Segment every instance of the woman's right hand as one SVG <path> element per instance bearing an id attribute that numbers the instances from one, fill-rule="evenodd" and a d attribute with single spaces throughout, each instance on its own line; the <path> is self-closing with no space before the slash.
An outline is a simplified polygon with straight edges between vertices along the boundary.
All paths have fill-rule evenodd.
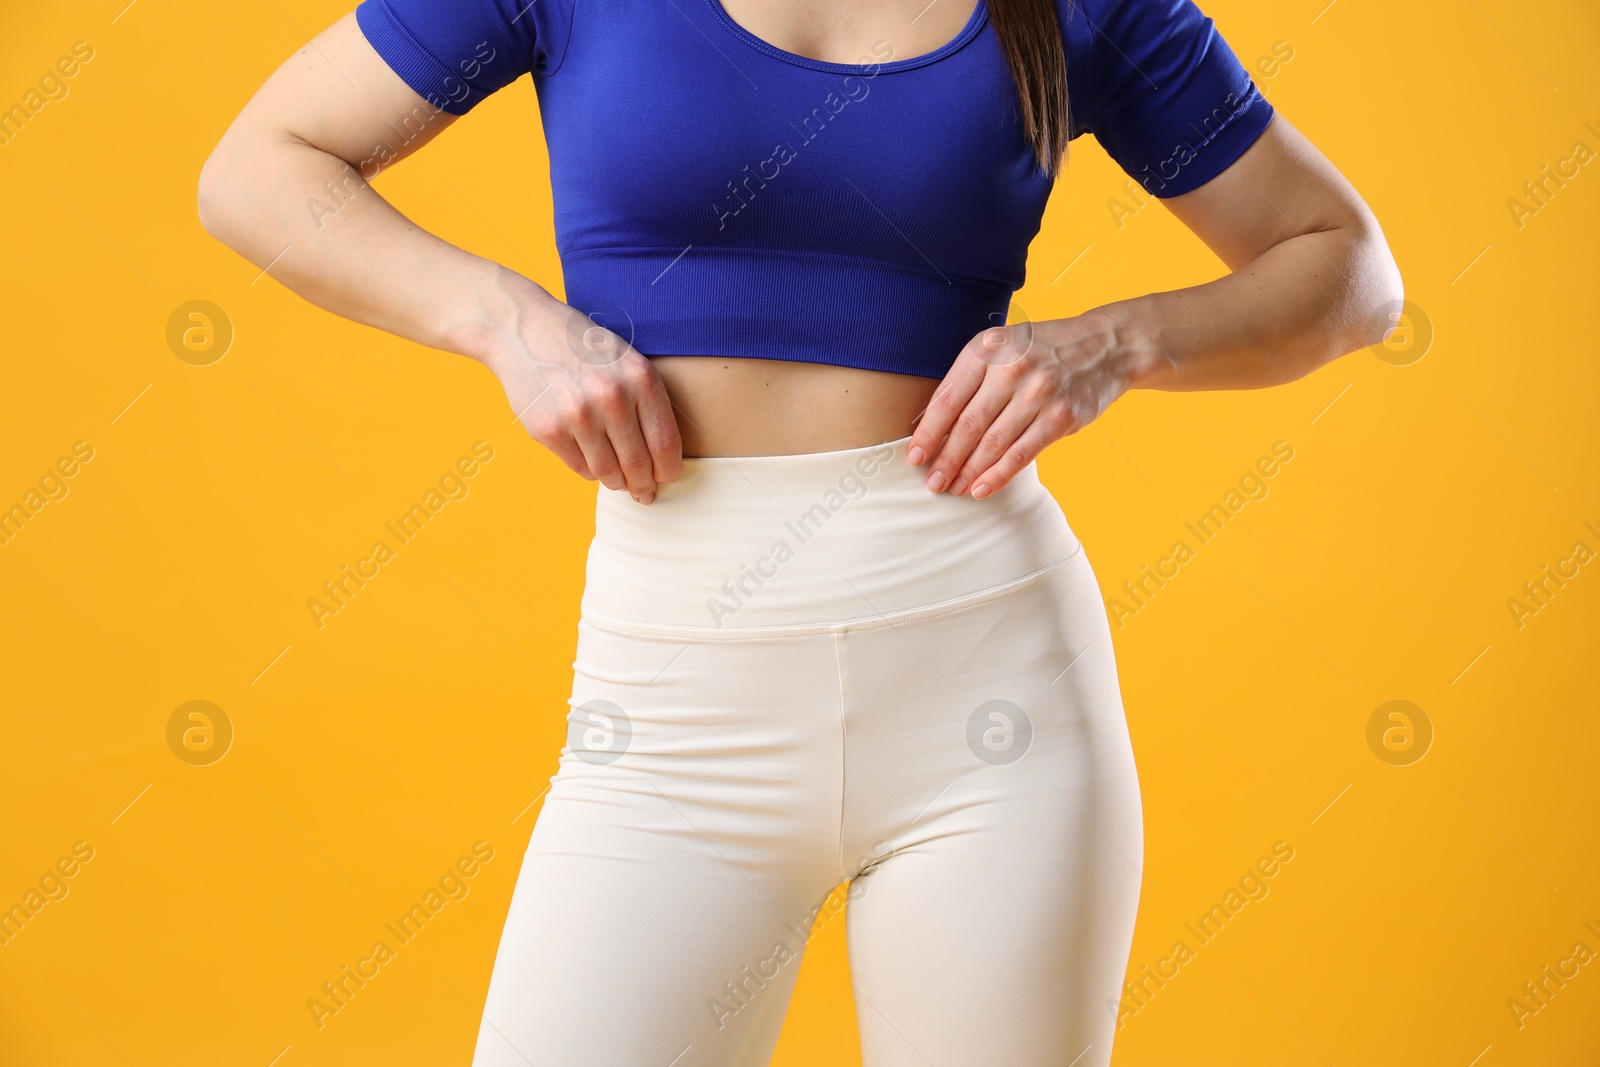
<path id="1" fill-rule="evenodd" d="M 665 386 L 654 366 L 625 340 L 570 306 L 545 295 L 534 309 L 521 308 L 512 321 L 503 323 L 497 339 L 483 360 L 501 382 L 513 412 L 533 439 L 548 448 L 578 474 L 614 490 L 627 489 L 636 500 L 647 505 L 654 500 L 658 484 L 674 480 L 681 472 L 682 440 Z"/>

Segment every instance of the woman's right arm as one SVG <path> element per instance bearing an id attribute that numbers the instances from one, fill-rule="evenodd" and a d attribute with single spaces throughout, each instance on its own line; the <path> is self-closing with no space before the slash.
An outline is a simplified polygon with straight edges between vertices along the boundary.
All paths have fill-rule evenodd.
<path id="1" fill-rule="evenodd" d="M 402 80 L 367 42 L 352 12 L 327 29 L 275 71 L 238 115 L 202 167 L 197 195 L 203 228 L 299 295 L 336 314 L 430 346 L 484 362 L 502 382 L 513 410 L 530 433 L 578 473 L 649 503 L 658 484 L 680 473 L 681 441 L 664 386 L 649 360 L 532 281 L 499 264 L 468 252 L 413 225 L 364 180 L 418 150 L 457 118 L 433 106 Z"/>

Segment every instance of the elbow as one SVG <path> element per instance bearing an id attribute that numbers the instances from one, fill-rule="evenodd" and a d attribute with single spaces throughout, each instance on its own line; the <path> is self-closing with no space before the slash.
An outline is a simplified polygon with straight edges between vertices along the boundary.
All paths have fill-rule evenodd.
<path id="1" fill-rule="evenodd" d="M 1358 326 L 1357 348 L 1364 348 L 1384 343 L 1393 331 L 1401 325 L 1405 298 L 1403 279 L 1390 247 L 1374 219 L 1364 232 L 1357 261 L 1360 265 L 1357 287 L 1361 307 L 1365 312 Z"/>
<path id="2" fill-rule="evenodd" d="M 202 166 L 198 179 L 196 191 L 196 205 L 200 225 L 210 235 L 226 242 L 227 238 L 230 201 L 230 184 L 227 179 L 229 167 L 222 148 L 214 149 Z"/>
<path id="3" fill-rule="evenodd" d="M 230 130 L 200 166 L 200 175 L 195 183 L 195 209 L 200 217 L 200 226 L 205 232 L 231 248 L 235 248 L 234 241 L 239 231 L 240 201 L 253 167 L 249 144 L 240 144 Z"/>

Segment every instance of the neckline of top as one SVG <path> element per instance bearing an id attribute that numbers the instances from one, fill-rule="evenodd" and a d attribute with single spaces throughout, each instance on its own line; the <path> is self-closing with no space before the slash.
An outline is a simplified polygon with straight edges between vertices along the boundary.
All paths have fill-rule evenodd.
<path id="1" fill-rule="evenodd" d="M 911 69 L 935 62 L 958 50 L 976 35 L 987 20 L 987 0 L 977 0 L 966 24 L 953 38 L 932 51 L 908 58 L 869 64 L 855 64 L 827 61 L 801 55 L 777 47 L 747 30 L 728 14 L 719 0 L 706 0 L 707 6 L 715 17 L 729 32 L 749 46 L 772 58 L 810 69 L 832 73 L 866 75 Z"/>

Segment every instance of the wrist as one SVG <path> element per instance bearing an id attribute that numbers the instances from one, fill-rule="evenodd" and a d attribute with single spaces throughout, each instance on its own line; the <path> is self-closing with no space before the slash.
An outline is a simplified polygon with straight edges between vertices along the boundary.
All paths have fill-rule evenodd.
<path id="1" fill-rule="evenodd" d="M 1175 366 L 1166 351 L 1156 322 L 1139 300 L 1116 301 L 1089 312 L 1101 322 L 1106 345 L 1126 390 L 1158 387 L 1158 383 L 1173 373 Z"/>
<path id="2" fill-rule="evenodd" d="M 526 337 L 550 318 L 553 308 L 564 305 L 531 280 L 494 262 L 485 260 L 485 272 L 474 283 L 467 311 L 441 327 L 442 347 L 467 356 L 491 368 L 507 354 L 526 349 Z"/>

